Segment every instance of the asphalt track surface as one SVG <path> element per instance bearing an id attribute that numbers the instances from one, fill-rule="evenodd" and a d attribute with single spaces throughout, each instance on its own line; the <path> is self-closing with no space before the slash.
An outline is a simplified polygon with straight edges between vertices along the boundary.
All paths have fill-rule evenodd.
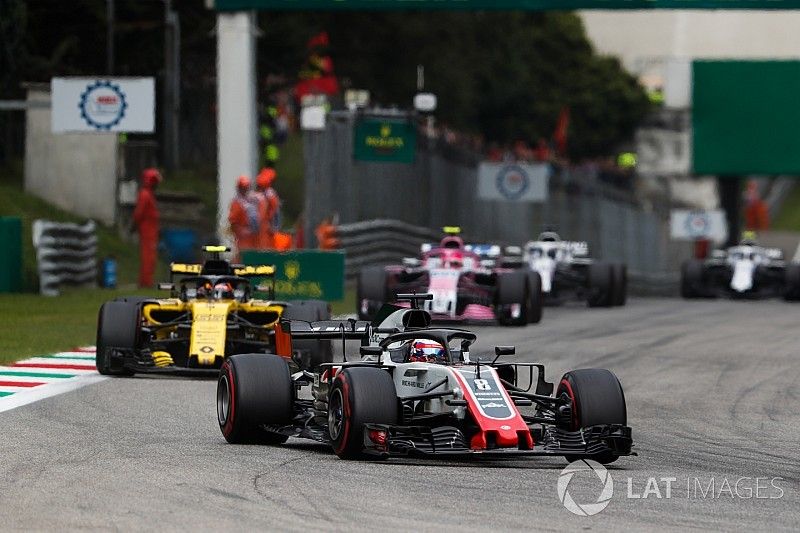
<path id="1" fill-rule="evenodd" d="M 345 462 L 322 445 L 293 439 L 281 447 L 226 445 L 214 419 L 214 381 L 154 378 L 114 379 L 0 414 L 0 487 L 0 528 L 45 530 L 84 529 L 218 530 L 225 528 L 269 530 L 542 530 L 626 528 L 637 530 L 796 530 L 800 517 L 800 346 L 797 327 L 800 307 L 779 301 L 741 302 L 634 299 L 623 309 L 597 310 L 575 306 L 547 309 L 543 324 L 520 329 L 478 328 L 480 347 L 516 343 L 518 360 L 545 362 L 552 381 L 571 368 L 606 367 L 616 372 L 624 386 L 638 457 L 623 458 L 610 467 L 615 489 L 607 509 L 592 517 L 575 517 L 558 500 L 556 482 L 565 462 L 560 458 L 495 461 L 446 462 L 431 460 L 394 460 L 386 462 Z M 576 499 L 594 500 L 600 492 L 590 473 L 582 473 L 569 486 Z M 632 495 L 642 495 L 650 478 L 676 477 L 668 500 L 665 482 L 659 482 L 660 500 L 653 491 L 646 500 L 627 498 L 629 477 Z"/>

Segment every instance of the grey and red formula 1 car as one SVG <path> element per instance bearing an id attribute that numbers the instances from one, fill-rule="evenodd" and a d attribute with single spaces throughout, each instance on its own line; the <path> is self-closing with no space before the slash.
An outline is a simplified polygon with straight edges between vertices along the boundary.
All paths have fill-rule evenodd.
<path id="1" fill-rule="evenodd" d="M 392 302 L 397 294 L 408 293 L 429 293 L 433 295 L 432 300 L 425 302 L 425 308 L 432 316 L 434 321 L 496 321 L 503 325 L 521 325 L 540 322 L 542 314 L 541 278 L 538 273 L 499 268 L 495 264 L 495 260 L 487 257 L 468 245 L 458 235 L 447 235 L 437 246 L 423 245 L 420 258 L 405 258 L 402 265 L 364 268 L 359 274 L 357 289 L 357 310 L 360 320 L 370 320 L 384 303 Z"/>
<path id="2" fill-rule="evenodd" d="M 300 372 L 290 359 L 279 355 L 234 355 L 226 360 L 220 372 L 217 391 L 217 415 L 220 428 L 228 443 L 282 444 L 291 436 L 327 443 L 341 459 L 382 458 L 401 456 L 459 456 L 482 457 L 561 456 L 570 461 L 586 457 L 607 464 L 632 453 L 632 440 L 622 387 L 613 372 L 601 369 L 575 370 L 565 373 L 557 388 L 545 380 L 541 364 L 498 362 L 499 357 L 515 354 L 513 346 L 497 346 L 488 360 L 469 352 L 477 335 L 464 329 L 430 328 L 430 313 L 417 307 L 432 295 L 401 295 L 411 301 L 412 308 L 386 304 L 373 324 L 357 321 L 307 323 L 296 321 L 281 322 L 282 333 L 294 339 L 361 340 L 360 356 L 324 365 L 316 372 Z"/>

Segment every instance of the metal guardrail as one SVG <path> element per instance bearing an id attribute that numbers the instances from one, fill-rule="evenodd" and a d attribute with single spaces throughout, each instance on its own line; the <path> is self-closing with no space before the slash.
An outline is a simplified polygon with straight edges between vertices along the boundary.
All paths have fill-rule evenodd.
<path id="1" fill-rule="evenodd" d="M 61 285 L 95 286 L 97 277 L 97 245 L 96 226 L 94 221 L 89 221 L 83 225 L 71 223 L 60 223 L 44 220 L 37 220 L 33 222 L 32 235 L 37 258 L 41 295 L 58 296 Z"/>
<path id="2" fill-rule="evenodd" d="M 381 265 L 400 262 L 403 257 L 414 257 L 418 256 L 421 244 L 427 242 L 437 242 L 441 237 L 442 233 L 396 220 L 382 219 L 373 220 L 339 225 L 336 229 L 336 236 L 340 243 L 340 247 L 345 253 L 345 272 L 348 279 L 354 279 L 361 269 L 368 266 Z"/>

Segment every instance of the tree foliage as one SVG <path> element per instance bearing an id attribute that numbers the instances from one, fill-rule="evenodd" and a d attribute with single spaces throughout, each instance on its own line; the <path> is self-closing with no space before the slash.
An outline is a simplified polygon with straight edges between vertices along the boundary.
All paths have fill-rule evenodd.
<path id="1" fill-rule="evenodd" d="M 479 12 L 262 12 L 259 16 L 259 72 L 262 77 L 270 73 L 294 77 L 304 61 L 306 40 L 319 31 L 329 31 L 336 73 L 354 87 L 370 89 L 375 103 L 408 107 L 416 89 L 416 66 L 425 66 L 425 88 L 439 96 L 438 119 L 463 130 L 482 134 L 488 141 L 511 142 L 520 139 L 530 142 L 551 137 L 561 108 L 570 107 L 569 149 L 572 156 L 590 156 L 607 152 L 619 142 L 628 138 L 647 110 L 647 96 L 616 59 L 598 56 L 592 49 L 579 18 L 571 13 Z M 20 81 L 46 81 L 54 75 L 104 74 L 105 70 L 105 0 L 73 0 L 65 3 L 40 0 L 0 0 L 0 97 L 18 97 Z M 164 62 L 164 3 L 159 0 L 116 0 L 116 75 L 161 75 Z M 215 13 L 205 9 L 203 0 L 173 2 L 181 17 L 182 45 L 182 84 L 213 93 L 216 62 Z"/>
<path id="2" fill-rule="evenodd" d="M 408 106 L 416 89 L 416 66 L 425 66 L 425 88 L 439 95 L 438 118 L 458 128 L 482 134 L 489 141 L 510 142 L 520 139 L 531 142 L 552 136 L 560 109 L 570 107 L 571 119 L 569 135 L 570 154 L 577 156 L 590 156 L 605 153 L 630 136 L 648 108 L 647 96 L 634 78 L 624 70 L 616 59 L 598 56 L 591 47 L 580 19 L 573 13 L 475 12 L 431 12 L 363 13 L 300 14 L 263 14 L 261 20 L 265 36 L 261 45 L 262 70 L 285 71 L 302 60 L 304 39 L 320 30 L 328 30 L 331 38 L 331 53 L 339 76 L 347 78 L 353 86 L 370 90 L 374 101 L 387 105 Z"/>

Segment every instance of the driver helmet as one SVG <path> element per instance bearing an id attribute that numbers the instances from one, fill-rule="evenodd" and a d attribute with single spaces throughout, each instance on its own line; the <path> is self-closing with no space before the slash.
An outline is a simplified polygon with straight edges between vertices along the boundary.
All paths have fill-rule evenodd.
<path id="1" fill-rule="evenodd" d="M 425 339 L 415 339 L 411 345 L 409 362 L 421 362 L 444 363 L 447 361 L 446 349 L 439 343 Z"/>
<path id="2" fill-rule="evenodd" d="M 215 299 L 231 299 L 234 297 L 233 288 L 232 284 L 228 282 L 219 282 L 214 287 L 214 295 Z"/>

